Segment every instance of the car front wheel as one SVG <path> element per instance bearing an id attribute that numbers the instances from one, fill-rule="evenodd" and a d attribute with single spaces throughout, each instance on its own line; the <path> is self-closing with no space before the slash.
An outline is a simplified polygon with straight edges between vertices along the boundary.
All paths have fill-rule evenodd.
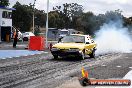
<path id="1" fill-rule="evenodd" d="M 85 53 L 83 52 L 81 52 L 80 59 L 84 60 L 85 58 Z"/>
<path id="2" fill-rule="evenodd" d="M 95 58 L 95 50 L 94 48 L 91 54 L 89 54 L 90 58 Z"/>

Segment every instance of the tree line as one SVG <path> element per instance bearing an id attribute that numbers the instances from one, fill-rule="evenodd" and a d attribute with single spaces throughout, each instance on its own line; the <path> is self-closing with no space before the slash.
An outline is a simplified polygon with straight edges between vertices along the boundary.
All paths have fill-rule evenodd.
<path id="1" fill-rule="evenodd" d="M 54 9 L 48 13 L 49 15 L 49 28 L 53 28 L 64 29 L 62 28 L 71 29 L 75 29 L 83 32 L 86 34 L 94 34 L 94 32 L 100 29 L 100 25 L 101 26 L 105 23 L 109 22 L 110 20 L 115 21 L 119 19 L 120 19 L 123 21 L 123 25 L 126 27 L 127 27 L 131 28 L 132 24 L 132 17 L 127 18 L 122 15 L 122 11 L 118 9 L 119 10 L 112 11 L 108 11 L 104 14 L 95 15 L 94 13 L 89 11 L 90 12 L 84 12 L 83 6 L 76 3 L 64 3 L 64 4 L 60 6 L 56 6 L 52 8 Z M 30 31 L 32 27 L 33 21 L 33 11 L 35 15 L 35 27 L 37 28 L 41 27 L 45 27 L 46 25 L 46 12 L 43 10 L 39 10 L 35 8 L 34 9 L 32 4 L 27 5 L 23 5 L 18 2 L 16 2 L 16 4 L 12 7 L 16 9 L 12 14 L 13 25 L 18 28 L 20 28 L 21 31 Z M 0 5 L 3 6 L 8 6 L 9 4 L 9 0 L 1 0 Z"/>

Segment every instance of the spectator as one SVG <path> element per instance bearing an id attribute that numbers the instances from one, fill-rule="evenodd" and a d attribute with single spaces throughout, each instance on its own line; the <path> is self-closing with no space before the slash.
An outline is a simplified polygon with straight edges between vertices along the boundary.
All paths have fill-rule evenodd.
<path id="1" fill-rule="evenodd" d="M 17 48 L 16 47 L 18 36 L 18 31 L 16 29 L 13 34 L 13 40 L 14 38 L 13 43 L 13 48 Z"/>

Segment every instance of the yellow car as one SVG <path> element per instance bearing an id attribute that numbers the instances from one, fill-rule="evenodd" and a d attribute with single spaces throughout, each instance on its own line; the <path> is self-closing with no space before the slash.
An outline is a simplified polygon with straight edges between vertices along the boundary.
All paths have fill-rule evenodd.
<path id="1" fill-rule="evenodd" d="M 93 41 L 89 35 L 75 34 L 71 34 L 73 35 L 66 36 L 62 38 L 60 42 L 52 46 L 51 52 L 54 57 L 54 59 L 57 59 L 59 55 L 60 57 L 71 56 L 75 56 L 81 58 L 79 59 L 84 59 L 86 54 L 87 55 L 88 55 L 92 58 L 96 57 L 95 56 L 95 52 L 97 44 Z"/>

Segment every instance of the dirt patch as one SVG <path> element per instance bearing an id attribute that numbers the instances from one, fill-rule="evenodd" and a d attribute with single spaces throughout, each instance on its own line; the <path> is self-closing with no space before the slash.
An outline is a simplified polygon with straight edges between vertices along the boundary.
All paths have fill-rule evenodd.
<path id="1" fill-rule="evenodd" d="M 74 79 L 73 77 L 73 79 L 66 82 L 58 87 L 55 88 L 83 88 L 80 84 L 76 76 Z"/>

